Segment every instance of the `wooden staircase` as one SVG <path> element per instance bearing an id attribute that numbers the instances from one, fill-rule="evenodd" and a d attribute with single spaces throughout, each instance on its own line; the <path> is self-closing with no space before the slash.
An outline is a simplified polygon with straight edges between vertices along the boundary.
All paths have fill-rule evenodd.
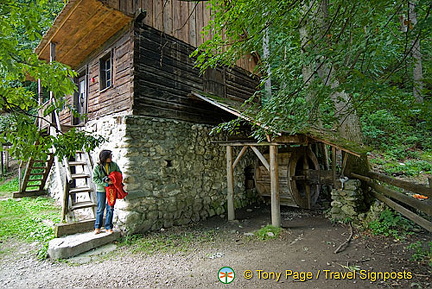
<path id="1" fill-rule="evenodd" d="M 91 180 L 93 168 L 93 164 L 89 155 L 87 152 L 77 151 L 74 157 L 63 160 L 63 164 L 66 169 L 66 180 L 64 188 L 62 221 L 71 222 L 77 222 L 90 219 L 90 220 L 94 220 L 96 211 L 96 206 L 95 188 Z"/>
<path id="2" fill-rule="evenodd" d="M 20 183 L 20 187 L 19 192 L 15 192 L 13 195 L 14 198 L 18 198 L 25 197 L 45 195 L 48 193 L 44 188 L 54 161 L 54 157 L 53 154 L 48 154 L 47 159 L 35 159 L 31 158 L 27 163 L 24 175 Z"/>

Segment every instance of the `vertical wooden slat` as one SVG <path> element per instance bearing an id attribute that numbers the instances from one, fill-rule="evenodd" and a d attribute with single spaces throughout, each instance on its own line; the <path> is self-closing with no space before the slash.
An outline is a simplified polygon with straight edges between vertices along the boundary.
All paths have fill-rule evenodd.
<path id="1" fill-rule="evenodd" d="M 189 3 L 181 1 L 179 1 L 180 3 L 180 18 L 179 29 L 180 27 L 179 35 L 179 39 L 187 43 L 189 40 L 189 27 L 188 23 L 190 14 L 189 13 Z"/>
<path id="2" fill-rule="evenodd" d="M 233 150 L 232 146 L 227 146 L 226 149 L 227 171 L 227 201 L 228 219 L 229 221 L 235 219 L 234 203 L 234 179 L 233 158 Z"/>
<path id="3" fill-rule="evenodd" d="M 197 46 L 197 33 L 196 14 L 196 9 L 198 6 L 198 4 L 194 2 L 188 2 L 189 10 L 190 17 L 188 21 L 189 29 L 189 37 L 188 35 L 189 40 L 189 44 L 190 44 L 195 47 Z"/>
<path id="4" fill-rule="evenodd" d="M 173 8 L 173 31 L 172 35 L 177 38 L 180 38 L 181 20 L 181 13 L 182 13 L 180 5 L 182 3 L 179 1 L 172 0 Z"/>
<path id="5" fill-rule="evenodd" d="M 281 225 L 280 204 L 279 187 L 278 158 L 277 160 L 278 152 L 278 147 L 275 145 L 270 145 L 270 169 L 271 191 L 271 213 L 272 225 L 276 227 L 280 227 Z"/>
<path id="6" fill-rule="evenodd" d="M 146 0 L 141 0 L 141 8 L 147 12 L 146 16 L 144 19 L 144 24 L 148 25 L 153 27 L 153 20 L 154 16 L 153 9 L 153 0 Z M 162 1 L 160 0 L 154 0 L 155 1 Z"/>
<path id="7" fill-rule="evenodd" d="M 108 2 L 108 6 L 109 6 L 115 9 L 120 10 L 120 2 L 123 2 L 119 0 L 109 0 Z"/>
<path id="8" fill-rule="evenodd" d="M 164 19 L 163 0 L 155 0 L 153 2 L 154 24 L 154 28 L 156 28 L 158 30 L 163 31 L 164 27 Z"/>
<path id="9" fill-rule="evenodd" d="M 166 34 L 173 35 L 173 0 L 164 0 L 163 12 L 164 16 L 164 30 L 163 30 Z"/>
<path id="10" fill-rule="evenodd" d="M 203 33 L 202 33 L 204 26 L 204 9 L 205 5 L 204 2 L 200 2 L 196 8 L 195 10 L 196 20 L 196 26 L 197 42 L 197 46 L 201 45 L 204 41 L 203 40 Z"/>
<path id="11" fill-rule="evenodd" d="M 211 16 L 210 12 L 211 12 L 210 8 L 206 7 L 209 5 L 204 4 L 205 6 L 203 10 L 203 13 L 204 25 L 207 25 L 209 22 L 211 18 Z M 209 33 L 204 36 L 204 41 L 211 39 L 213 35 L 212 34 L 210 31 Z"/>

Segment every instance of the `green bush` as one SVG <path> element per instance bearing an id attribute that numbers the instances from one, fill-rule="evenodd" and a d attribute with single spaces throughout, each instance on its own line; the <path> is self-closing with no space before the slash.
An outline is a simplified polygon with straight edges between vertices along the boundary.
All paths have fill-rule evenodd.
<path id="1" fill-rule="evenodd" d="M 405 218 L 400 214 L 389 209 L 385 209 L 380 215 L 379 219 L 369 223 L 369 227 L 374 235 L 379 235 L 390 236 L 396 239 L 400 239 L 405 237 L 407 235 L 414 234 L 410 231 L 414 228 L 414 224 L 409 220 Z"/>
<path id="2" fill-rule="evenodd" d="M 423 262 L 428 264 L 431 268 L 432 266 L 432 241 L 431 241 L 426 244 L 422 244 L 422 242 L 418 241 L 416 242 L 411 244 L 406 248 L 411 249 L 415 251 L 411 259 L 413 261 Z"/>

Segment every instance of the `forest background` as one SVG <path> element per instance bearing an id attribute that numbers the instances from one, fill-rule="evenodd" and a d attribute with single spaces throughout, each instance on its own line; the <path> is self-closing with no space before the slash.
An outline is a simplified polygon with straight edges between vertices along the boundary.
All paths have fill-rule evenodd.
<path id="1" fill-rule="evenodd" d="M 413 176 L 432 174 L 432 31 L 431 2 L 425 0 L 401 1 L 374 0 L 349 2 L 337 0 L 298 1 L 294 0 L 230 0 L 210 0 L 207 4 L 212 7 L 213 20 L 204 33 L 212 33 L 213 37 L 196 50 L 193 56 L 197 57 L 197 65 L 203 70 L 210 66 L 223 65 L 231 66 L 244 55 L 253 55 L 260 64 L 256 71 L 262 78 L 261 91 L 251 98 L 259 99 L 259 110 L 255 117 L 257 122 L 272 127 L 273 131 L 306 132 L 312 129 L 336 131 L 345 138 L 374 147 L 369 156 L 373 163 L 388 174 Z M 45 91 L 53 91 L 55 102 L 45 110 L 45 114 L 68 107 L 63 96 L 73 93 L 75 88 L 71 79 L 77 74 L 64 65 L 54 62 L 50 64 L 38 60 L 33 50 L 67 0 L 2 0 L 0 7 L 0 25 L 2 32 L 0 39 L 0 136 L 2 143 L 11 145 L 9 149 L 14 158 L 25 159 L 46 152 L 53 146 L 63 155 L 83 147 L 90 149 L 96 146 L 101 140 L 74 130 L 57 136 L 42 136 L 36 132 L 35 119 L 39 108 L 36 79 L 40 79 Z M 220 127 L 232 129 L 238 126 L 238 120 Z M 257 126 L 254 135 L 258 138 L 262 137 L 262 130 Z"/>

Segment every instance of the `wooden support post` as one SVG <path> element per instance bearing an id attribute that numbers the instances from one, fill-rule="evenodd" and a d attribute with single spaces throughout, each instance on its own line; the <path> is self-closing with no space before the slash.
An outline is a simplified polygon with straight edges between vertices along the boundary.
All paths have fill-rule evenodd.
<path id="1" fill-rule="evenodd" d="M 278 147 L 275 145 L 270 145 L 270 169 L 271 191 L 271 207 L 272 225 L 276 227 L 280 227 L 281 225 L 280 205 L 279 186 L 279 178 L 278 161 L 277 157 L 278 153 Z"/>
<path id="2" fill-rule="evenodd" d="M 234 220 L 235 218 L 234 205 L 234 178 L 233 157 L 233 147 L 231 146 L 227 146 L 227 156 L 226 154 L 227 162 L 227 203 L 228 217 L 228 221 Z"/>
<path id="3" fill-rule="evenodd" d="M 336 162 L 337 158 L 336 157 L 336 148 L 334 147 L 332 147 L 332 169 L 333 187 L 335 189 L 340 189 L 340 187 L 336 182 L 336 164 L 337 166 Z"/>

